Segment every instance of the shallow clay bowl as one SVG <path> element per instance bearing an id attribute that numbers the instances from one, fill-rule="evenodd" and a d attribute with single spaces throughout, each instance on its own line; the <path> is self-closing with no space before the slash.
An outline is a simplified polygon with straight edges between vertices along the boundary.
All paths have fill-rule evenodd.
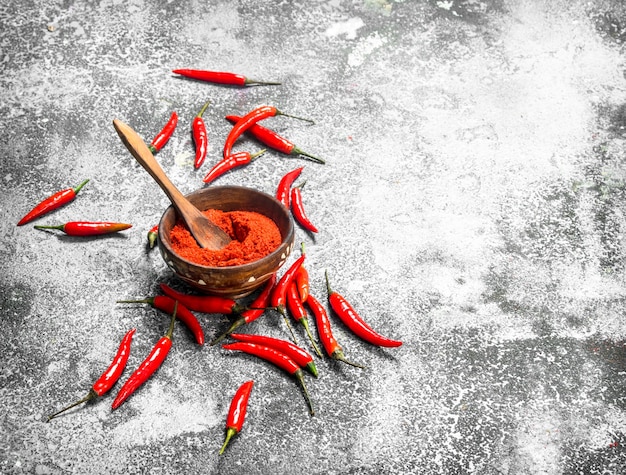
<path id="1" fill-rule="evenodd" d="M 224 211 L 252 211 L 260 213 L 272 219 L 279 228 L 282 238 L 281 245 L 272 253 L 256 261 L 242 265 L 225 267 L 212 267 L 200 265 L 184 259 L 177 255 L 172 249 L 169 234 L 179 217 L 172 205 L 162 215 L 158 230 L 158 244 L 161 255 L 168 266 L 181 279 L 192 287 L 204 293 L 232 298 L 238 298 L 248 295 L 263 284 L 283 265 L 293 249 L 294 237 L 294 224 L 289 212 L 275 197 L 250 188 L 234 186 L 211 186 L 186 195 L 186 198 L 200 210 L 217 209 Z"/>

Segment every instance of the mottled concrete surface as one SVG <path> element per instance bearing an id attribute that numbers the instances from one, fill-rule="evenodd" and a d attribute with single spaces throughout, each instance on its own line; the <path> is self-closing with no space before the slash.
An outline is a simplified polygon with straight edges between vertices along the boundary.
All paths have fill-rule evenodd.
<path id="1" fill-rule="evenodd" d="M 306 2 L 121 0 L 59 2 L 15 0 L 0 5 L 1 244 L 0 285 L 2 296 L 0 469 L 3 473 L 80 474 L 164 473 L 277 474 L 306 473 L 575 474 L 626 473 L 626 336 L 625 189 L 626 85 L 624 77 L 625 10 L 621 1 L 456 0 L 442 1 L 331 0 Z M 109 409 L 115 392 L 45 424 L 45 415 L 82 396 L 109 362 L 125 330 L 138 328 L 125 378 L 165 330 L 168 318 L 150 309 L 116 304 L 117 299 L 152 296 L 163 281 L 181 288 L 156 251 L 147 250 L 146 234 L 168 204 L 164 194 L 126 152 L 112 127 L 112 118 L 124 119 L 149 141 L 175 109 L 181 117 L 176 134 L 157 158 L 184 193 L 199 188 L 209 164 L 217 159 L 230 126 L 222 116 L 243 113 L 261 103 L 316 120 L 315 126 L 279 117 L 265 124 L 292 138 L 301 148 L 328 160 L 324 166 L 270 152 L 249 166 L 220 179 L 221 184 L 241 184 L 272 193 L 283 173 L 303 164 L 309 214 L 321 230 L 315 238 L 299 230 L 296 239 L 306 243 L 314 293 L 324 300 L 323 271 L 328 267 L 335 285 L 381 333 L 404 340 L 402 348 L 382 351 L 359 341 L 335 321 L 335 333 L 351 359 L 368 364 L 365 371 L 320 359 L 320 379 L 306 378 L 318 413 L 310 418 L 297 385 L 278 370 L 255 359 L 195 344 L 183 326 L 176 326 L 173 349 L 163 368 L 118 411 Z M 49 224 L 79 219 L 129 221 L 135 226 L 119 236 L 81 240 L 14 225 L 39 198 L 91 177 L 77 201 L 38 222 Z M 282 81 L 282 86 L 235 89 L 182 80 L 169 73 L 180 66 L 240 72 L 254 78 Z M 219 458 L 228 404 L 238 385 L 251 377 L 256 381 L 244 430 Z M 211 143 L 207 165 L 195 172 L 188 124 L 206 99 L 213 101 L 206 114 Z M 247 330 L 287 337 L 282 320 L 268 314 Z M 226 327 L 228 317 L 199 314 L 208 339 Z M 248 139 L 237 144 L 239 150 L 258 150 L 257 144 Z"/>

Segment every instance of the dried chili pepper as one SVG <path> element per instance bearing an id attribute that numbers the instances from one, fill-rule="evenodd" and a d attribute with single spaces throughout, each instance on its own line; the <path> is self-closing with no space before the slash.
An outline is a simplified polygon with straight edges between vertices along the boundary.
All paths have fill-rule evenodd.
<path id="1" fill-rule="evenodd" d="M 290 267 L 283 275 L 274 287 L 270 297 L 270 306 L 276 310 L 282 315 L 287 326 L 292 336 L 293 341 L 297 344 L 297 340 L 287 317 L 286 310 L 286 298 L 287 290 L 295 275 L 299 266 L 305 261 L 305 254 L 303 253 Z"/>
<path id="2" fill-rule="evenodd" d="M 302 184 L 292 188 L 290 197 L 291 199 L 291 205 L 292 213 L 298 223 L 307 230 L 317 234 L 318 230 L 308 217 L 305 211 L 305 209 L 301 191 L 304 184 Z"/>
<path id="3" fill-rule="evenodd" d="M 300 367 L 308 371 L 316 377 L 318 376 L 318 372 L 312 356 L 303 348 L 289 341 L 283 339 L 275 338 L 263 335 L 253 334 L 231 333 L 230 336 L 236 340 L 249 343 L 254 343 L 260 345 L 269 347 L 279 351 L 285 354 L 295 361 Z"/>
<path id="4" fill-rule="evenodd" d="M 195 315 L 181 303 L 179 302 L 177 309 L 177 317 L 192 333 L 198 345 L 203 345 L 205 341 L 203 329 Z M 168 296 L 156 296 L 140 300 L 120 300 L 116 303 L 128 303 L 147 304 L 154 308 L 170 314 L 173 312 L 176 302 L 174 299 Z"/>
<path id="5" fill-rule="evenodd" d="M 306 302 L 309 294 L 310 288 L 309 273 L 303 263 L 296 273 L 295 278 L 296 285 L 299 297 L 302 303 Z"/>
<path id="6" fill-rule="evenodd" d="M 212 83 L 238 86 L 242 87 L 250 85 L 280 85 L 280 82 L 269 82 L 253 80 L 239 74 L 228 72 L 223 72 L 182 68 L 184 69 L 176 69 L 171 72 L 188 78 Z"/>
<path id="7" fill-rule="evenodd" d="M 223 444 L 218 455 L 222 455 L 232 437 L 240 432 L 244 423 L 249 399 L 254 384 L 254 380 L 250 380 L 242 384 L 238 389 L 232 399 L 226 421 L 226 436 Z"/>
<path id="8" fill-rule="evenodd" d="M 226 157 L 232 154 L 232 148 L 236 140 L 248 129 L 261 120 L 274 116 L 281 115 L 314 123 L 314 122 L 308 119 L 287 114 L 284 113 L 272 106 L 259 106 L 246 114 L 238 121 L 234 124 L 225 141 L 223 155 Z"/>
<path id="9" fill-rule="evenodd" d="M 206 183 L 209 183 L 216 179 L 225 173 L 237 167 L 249 164 L 253 160 L 267 151 L 264 149 L 254 154 L 246 151 L 235 153 L 218 161 L 202 180 Z"/>
<path id="10" fill-rule="evenodd" d="M 38 204 L 22 218 L 20 220 L 16 225 L 20 226 L 44 215 L 74 200 L 79 191 L 90 181 L 87 179 L 74 188 L 68 188 L 57 192 L 42 201 Z"/>
<path id="11" fill-rule="evenodd" d="M 154 248 L 158 238 L 158 224 L 152 227 L 149 231 L 147 235 L 148 242 L 150 249 Z"/>
<path id="12" fill-rule="evenodd" d="M 249 306 L 249 308 L 242 312 L 239 318 L 236 319 L 226 331 L 211 341 L 210 344 L 212 346 L 219 342 L 238 328 L 242 326 L 250 323 L 260 317 L 264 312 L 269 302 L 272 290 L 276 282 L 276 272 L 268 279 L 262 290 Z"/>
<path id="13" fill-rule="evenodd" d="M 402 341 L 388 338 L 378 333 L 370 327 L 356 311 L 346 298 L 331 289 L 328 276 L 328 270 L 325 274 L 329 303 L 332 309 L 343 323 L 358 337 L 371 344 L 383 347 L 398 347 L 402 345 Z"/>
<path id="14" fill-rule="evenodd" d="M 311 344 L 317 354 L 322 357 L 321 352 L 315 342 L 311 333 L 308 319 L 305 308 L 300 299 L 297 288 L 297 285 L 294 279 L 288 287 L 286 297 L 287 308 L 292 317 L 303 326 L 307 334 Z"/>
<path id="15" fill-rule="evenodd" d="M 48 422 L 60 414 L 78 405 L 95 399 L 107 393 L 115 384 L 119 379 L 125 368 L 129 357 L 132 339 L 137 329 L 133 328 L 126 333 L 122 339 L 116 354 L 110 365 L 106 370 L 91 387 L 87 395 L 83 398 L 47 417 Z"/>
<path id="16" fill-rule="evenodd" d="M 169 141 L 177 125 L 178 121 L 178 114 L 174 111 L 165 125 L 162 129 L 154 138 L 148 146 L 149 150 L 154 154 L 161 150 L 165 144 Z"/>
<path id="17" fill-rule="evenodd" d="M 192 133 L 195 146 L 195 151 L 194 168 L 198 169 L 203 163 L 206 157 L 208 149 L 208 135 L 205 123 L 203 117 L 205 111 L 210 103 L 210 101 L 207 101 L 195 117 L 192 123 Z"/>
<path id="18" fill-rule="evenodd" d="M 238 314 L 242 312 L 245 308 L 240 305 L 233 299 L 218 296 L 208 295 L 196 295 L 186 294 L 175 290 L 164 283 L 160 283 L 160 288 L 166 295 L 178 301 L 190 310 L 205 313 Z"/>
<path id="19" fill-rule="evenodd" d="M 281 179 L 277 187 L 276 194 L 276 198 L 288 209 L 290 209 L 290 195 L 291 187 L 293 183 L 300 175 L 304 167 L 299 167 L 285 174 Z"/>
<path id="20" fill-rule="evenodd" d="M 302 369 L 293 359 L 281 352 L 273 348 L 252 343 L 242 342 L 236 342 L 234 343 L 222 345 L 224 349 L 243 352 L 263 359 L 277 366 L 290 374 L 296 378 L 303 390 L 304 396 L 308 406 L 310 414 L 314 416 L 314 409 L 305 383 Z"/>
<path id="21" fill-rule="evenodd" d="M 164 362 L 172 346 L 172 339 L 178 306 L 178 302 L 176 302 L 168 330 L 165 335 L 161 337 L 141 364 L 131 375 L 123 385 L 112 404 L 112 409 L 115 410 L 122 404 L 142 385 L 147 381 Z"/>
<path id="22" fill-rule="evenodd" d="M 285 154 L 295 156 L 302 156 L 307 157 L 316 162 L 322 164 L 326 163 L 324 160 L 308 153 L 295 146 L 295 144 L 283 137 L 274 131 L 259 124 L 253 124 L 246 132 L 253 136 L 258 141 L 268 147 Z M 229 115 L 224 118 L 233 124 L 237 122 L 242 117 L 234 115 Z"/>
<path id="23" fill-rule="evenodd" d="M 340 361 L 359 368 L 364 368 L 364 366 L 350 361 L 346 359 L 342 348 L 337 341 L 332 332 L 330 321 L 325 308 L 313 295 L 308 295 L 307 304 L 313 313 L 316 319 L 318 334 L 328 356 L 335 360 Z"/>
<path id="24" fill-rule="evenodd" d="M 112 222 L 96 222 L 74 221 L 59 225 L 35 225 L 34 228 L 39 230 L 54 229 L 60 230 L 71 236 L 83 236 L 81 237 L 101 235 L 118 232 L 132 227 L 131 224 Z"/>

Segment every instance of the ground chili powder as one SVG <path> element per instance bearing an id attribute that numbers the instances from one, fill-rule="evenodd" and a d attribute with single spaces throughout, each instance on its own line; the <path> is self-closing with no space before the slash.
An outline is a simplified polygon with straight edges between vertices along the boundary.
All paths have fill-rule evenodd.
<path id="1" fill-rule="evenodd" d="M 206 266 L 219 267 L 242 265 L 259 259 L 269 254 L 279 247 L 281 240 L 280 230 L 273 220 L 262 214 L 250 211 L 234 211 L 226 212 L 214 209 L 203 211 L 208 219 L 225 231 L 233 239 L 227 246 L 217 251 L 201 248 L 197 243 L 182 220 L 178 221 L 170 232 L 170 239 L 172 248 L 177 255 L 189 261 Z"/>

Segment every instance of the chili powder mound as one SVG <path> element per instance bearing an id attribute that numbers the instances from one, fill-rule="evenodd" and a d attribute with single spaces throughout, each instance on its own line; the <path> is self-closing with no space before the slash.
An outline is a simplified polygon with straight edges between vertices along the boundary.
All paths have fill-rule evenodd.
<path id="1" fill-rule="evenodd" d="M 213 250 L 201 248 L 193 237 L 183 221 L 179 219 L 170 232 L 170 239 L 172 248 L 176 254 L 187 260 L 204 266 L 219 267 L 235 266 L 245 264 L 259 259 L 269 254 L 279 247 L 281 243 L 281 235 L 278 226 L 268 217 L 260 213 L 249 211 L 234 211 L 226 212 L 214 209 L 202 212 L 211 221 L 227 233 L 232 240 L 228 245 L 219 250 Z"/>

